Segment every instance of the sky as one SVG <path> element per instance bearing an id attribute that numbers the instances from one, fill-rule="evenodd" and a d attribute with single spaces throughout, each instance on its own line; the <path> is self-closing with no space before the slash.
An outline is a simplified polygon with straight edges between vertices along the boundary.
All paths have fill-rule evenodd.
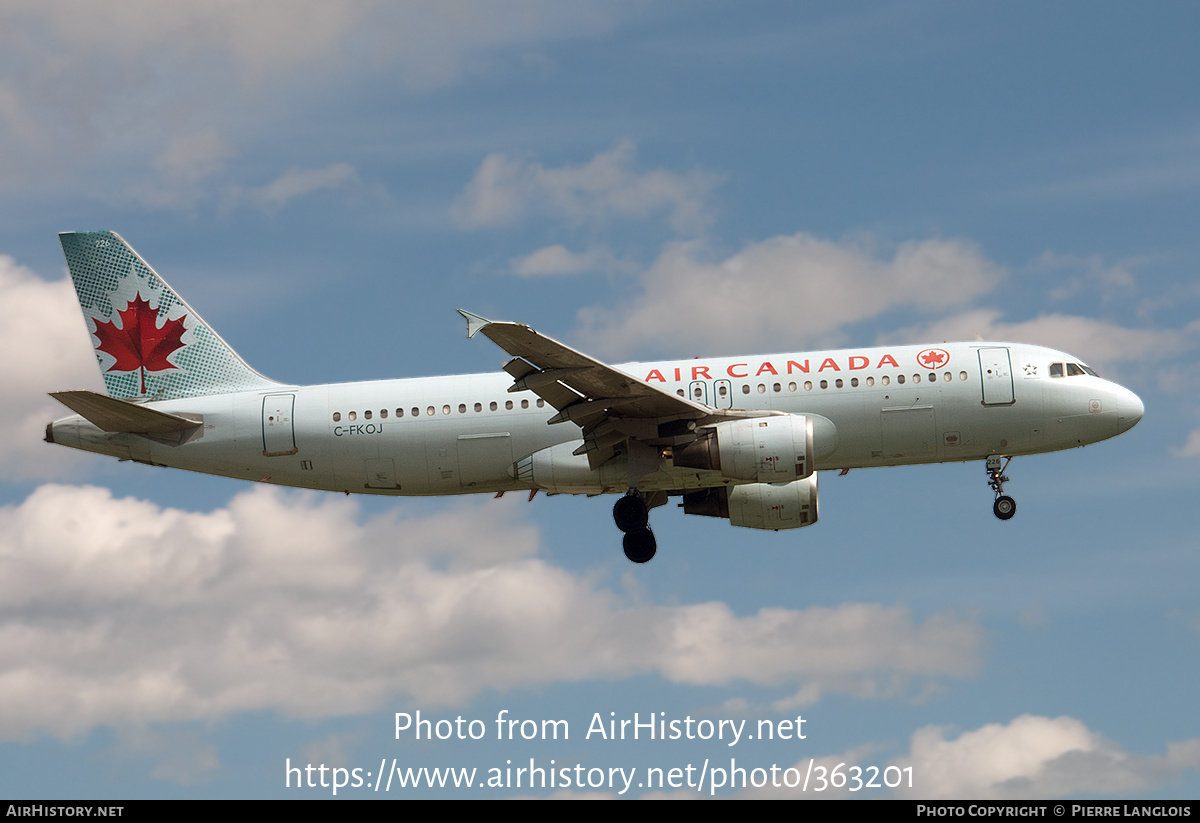
<path id="1" fill-rule="evenodd" d="M 90 3 L 11 0 L 0 6 L 0 462 L 0 795 L 47 798 L 320 798 L 336 796 L 1200 798 L 1200 608 L 1193 514 L 1200 483 L 1200 241 L 1194 220 L 1200 200 L 1200 9 L 1193 4 L 888 2 L 882 3 L 384 2 L 323 0 Z M 659 555 L 643 567 L 625 560 L 606 499 L 537 496 L 365 499 L 276 488 L 113 461 L 41 442 L 46 423 L 67 414 L 46 392 L 102 387 L 55 232 L 117 230 L 260 373 L 295 384 L 495 371 L 505 356 L 486 339 L 468 340 L 456 308 L 523 323 L 608 362 L 988 338 L 1062 348 L 1142 397 L 1146 416 L 1130 433 L 1083 449 L 1015 459 L 1007 470 L 1018 516 L 998 522 L 981 462 L 823 474 L 819 523 L 801 530 L 762 533 L 665 507 L 652 513 Z M 476 769 L 481 788 L 370 788 L 380 767 Z M 608 739 L 607 722 L 655 718 L 683 731 L 678 739 Z M 797 787 L 795 777 L 855 769 L 870 786 Z M 516 769 L 533 765 L 554 777 L 553 785 L 516 785 Z M 620 781 L 659 768 L 662 785 Z"/>

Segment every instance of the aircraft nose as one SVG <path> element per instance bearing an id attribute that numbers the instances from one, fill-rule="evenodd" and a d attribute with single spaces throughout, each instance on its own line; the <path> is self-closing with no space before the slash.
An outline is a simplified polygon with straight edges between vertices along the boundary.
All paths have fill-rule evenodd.
<path id="1" fill-rule="evenodd" d="M 1144 412 L 1144 406 L 1139 397 L 1129 390 L 1122 389 L 1118 401 L 1118 426 L 1119 432 L 1124 432 L 1130 429 L 1140 421 Z"/>

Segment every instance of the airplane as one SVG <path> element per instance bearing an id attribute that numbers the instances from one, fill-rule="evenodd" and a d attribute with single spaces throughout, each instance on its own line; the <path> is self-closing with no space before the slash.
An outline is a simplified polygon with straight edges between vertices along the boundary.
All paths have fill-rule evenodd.
<path id="1" fill-rule="evenodd" d="M 777 530 L 810 526 L 818 520 L 817 471 L 984 460 L 996 518 L 1007 521 L 1017 509 L 1004 487 L 1011 457 L 1079 447 L 1118 435 L 1138 423 L 1145 408 L 1135 393 L 1100 377 L 1079 358 L 1046 347 L 1004 342 L 947 343 L 607 365 L 516 322 L 494 322 L 460 309 L 470 338 L 482 333 L 511 357 L 499 373 L 305 386 L 274 382 L 252 369 L 114 231 L 61 233 L 59 237 L 107 391 L 53 391 L 52 395 L 76 414 L 47 424 L 45 441 L 127 460 L 292 487 L 382 495 L 440 495 L 482 493 L 619 494 L 612 513 L 628 560 L 643 564 L 657 553 L 648 512 L 678 496 L 685 513 L 727 519 L 733 526 Z"/>

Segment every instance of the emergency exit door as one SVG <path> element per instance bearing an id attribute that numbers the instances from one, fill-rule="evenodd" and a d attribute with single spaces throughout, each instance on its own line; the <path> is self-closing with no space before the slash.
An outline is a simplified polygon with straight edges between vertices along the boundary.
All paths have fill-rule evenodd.
<path id="1" fill-rule="evenodd" d="M 1015 401 L 1011 369 L 1009 349 L 1005 347 L 980 348 L 978 352 L 982 385 L 983 405 L 1012 405 Z"/>

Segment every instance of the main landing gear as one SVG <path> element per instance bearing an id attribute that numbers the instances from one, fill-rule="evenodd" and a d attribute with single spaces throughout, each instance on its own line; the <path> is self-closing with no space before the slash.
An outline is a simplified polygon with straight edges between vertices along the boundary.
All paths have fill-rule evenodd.
<path id="1" fill-rule="evenodd" d="M 989 479 L 988 483 L 996 495 L 993 511 L 996 517 L 1002 520 L 1012 519 L 1016 512 L 1016 501 L 1011 497 L 1003 494 L 1003 484 L 1010 479 L 1003 474 L 1012 457 L 1003 458 L 998 455 L 992 455 L 987 458 L 986 466 Z"/>
<path id="2" fill-rule="evenodd" d="M 617 527 L 624 533 L 623 548 L 628 559 L 636 563 L 644 563 L 653 558 L 656 552 L 656 540 L 648 524 L 649 508 L 644 497 L 637 490 L 632 489 L 614 504 L 613 515 Z"/>

